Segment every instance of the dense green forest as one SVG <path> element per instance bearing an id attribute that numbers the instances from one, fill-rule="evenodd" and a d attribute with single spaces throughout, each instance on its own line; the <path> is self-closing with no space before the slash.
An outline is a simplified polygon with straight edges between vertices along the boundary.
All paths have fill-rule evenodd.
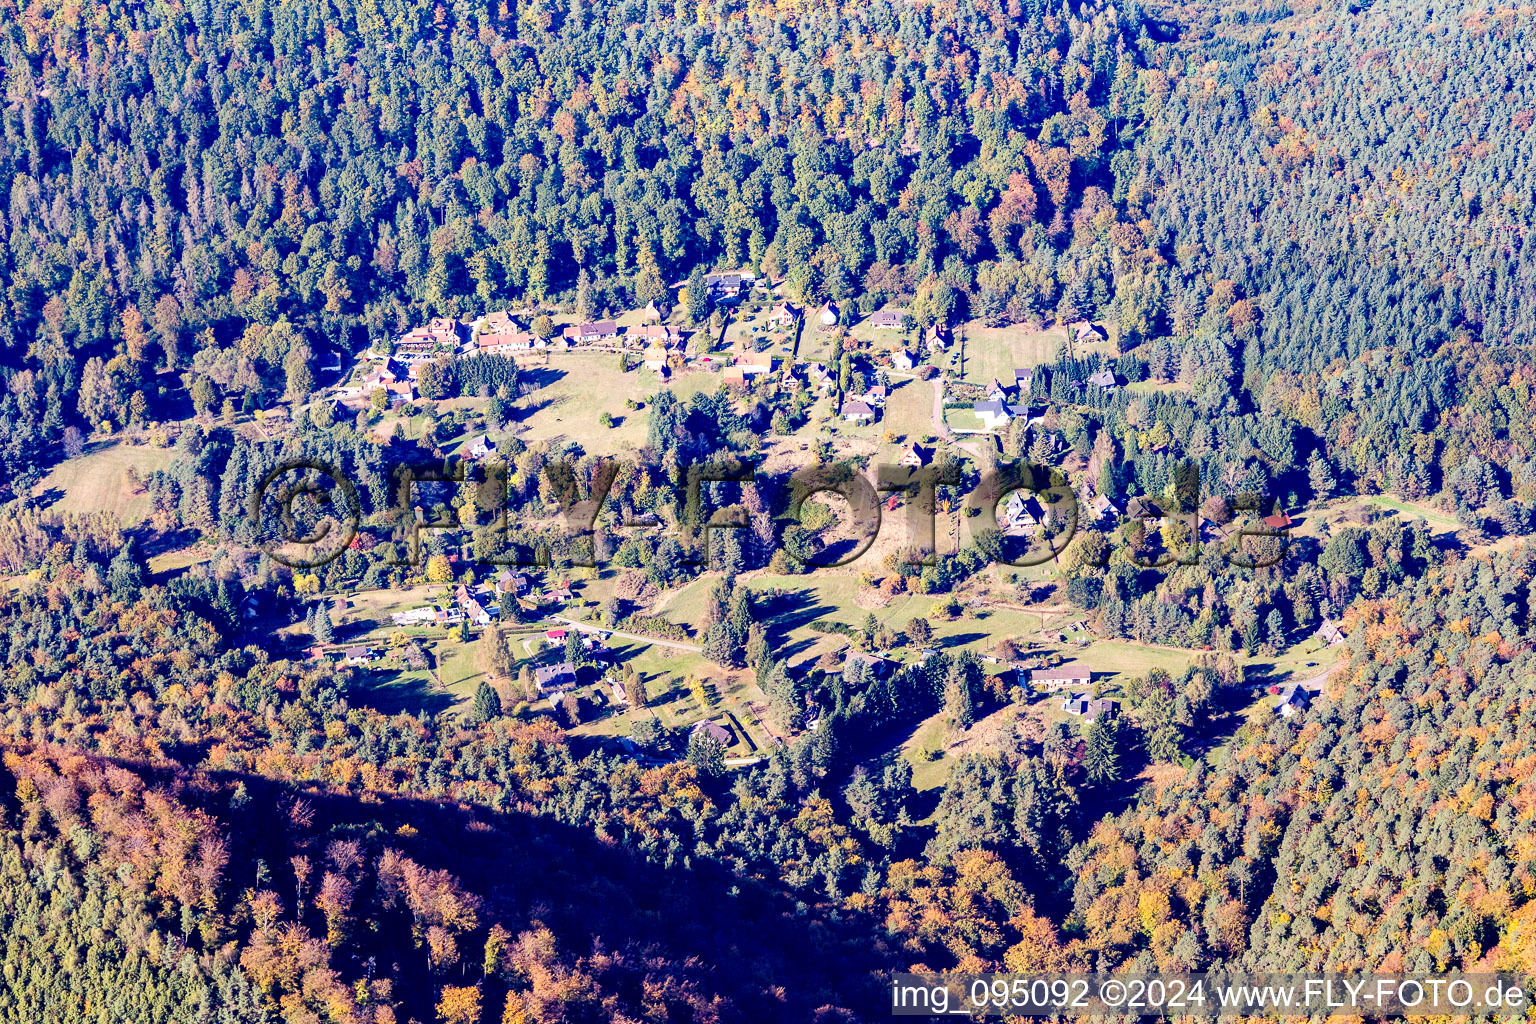
<path id="1" fill-rule="evenodd" d="M 12 579 L 0 597 L 0 1015 L 8 1019 L 311 1022 L 853 1021 L 883 1016 L 882 972 L 912 968 L 1536 969 L 1536 810 L 1531 782 L 1536 585 L 1527 536 L 1536 503 L 1536 282 L 1528 240 L 1536 213 L 1531 10 L 1396 0 L 1367 5 L 993 2 L 445 2 L 0 3 L 0 179 L 10 183 L 0 227 L 0 564 Z M 1286 564 L 1234 573 L 1210 558 L 1156 570 L 1134 560 L 1188 538 L 1133 536 L 1125 550 L 1087 530 L 1062 561 L 1064 595 L 1103 635 L 1210 649 L 1181 676 L 1153 670 L 1128 687 L 1125 718 L 966 756 L 933 801 L 918 797 L 909 764 L 868 744 L 941 710 L 963 725 L 1007 698 L 973 658 L 940 656 L 879 679 L 826 666 L 791 676 L 764 636 L 776 600 L 735 584 L 740 570 L 796 571 L 782 548 L 803 538 L 785 473 L 704 488 L 709 507 L 738 506 L 749 528 L 723 541 L 702 641 L 711 662 L 756 673 L 776 725 L 821 727 L 737 773 L 701 744 L 665 765 L 585 752 L 550 724 L 488 710 L 451 720 L 368 708 L 352 669 L 290 659 L 242 625 L 241 601 L 293 602 L 295 578 L 259 555 L 245 508 L 254 481 L 284 458 L 327 458 L 356 472 L 365 545 L 323 568 L 314 585 L 388 587 L 407 578 L 388 530 L 392 467 L 441 454 L 457 423 L 387 442 L 319 411 L 273 442 L 236 435 L 233 413 L 304 402 L 326 365 L 426 320 L 530 302 L 599 313 L 645 304 L 700 268 L 746 268 L 783 280 L 788 297 L 867 311 L 899 302 L 921 323 L 1052 324 L 1088 317 L 1115 325 L 1116 358 L 1056 358 L 1034 386 L 1052 409 L 1001 438 L 1004 461 L 1063 455 L 1096 493 L 1177 502 L 1180 474 L 1195 466 L 1216 507 L 1249 493 L 1290 509 L 1342 493 L 1444 500 L 1470 541 L 1503 542 L 1495 554 L 1443 550 L 1424 527 L 1369 521 L 1297 544 Z M 650 402 L 646 438 L 620 472 L 588 550 L 522 525 L 499 537 L 472 481 L 441 489 L 428 504 L 463 509 L 474 552 L 545 546 L 562 567 L 596 551 L 653 589 L 686 582 L 705 504 L 677 488 L 690 464 L 754 455 L 807 405 L 719 391 Z M 104 516 L 59 516 L 30 497 L 43 472 L 79 453 L 83 437 L 177 421 L 170 461 L 143 481 L 151 524 L 137 535 Z M 1208 759 L 1197 724 L 1243 682 L 1231 655 L 1275 650 L 1328 617 L 1347 623 L 1346 667 L 1306 715 L 1247 723 Z M 528 521 L 555 517 L 570 498 L 553 466 L 568 461 L 583 493 L 599 468 L 582 444 L 513 441 L 510 505 Z M 954 556 L 892 570 L 913 593 L 946 595 L 995 554 L 990 536 Z M 153 576 L 138 545 L 145 532 L 206 541 L 214 554 L 189 570 Z M 488 358 L 441 389 L 507 403 L 524 387 L 517 368 Z M 1081 398 L 1079 384 L 1100 367 L 1166 387 Z M 616 522 L 654 512 L 682 524 L 682 540 L 620 536 Z M 617 598 L 598 612 L 608 626 L 634 612 Z M 846 635 L 874 649 L 879 623 Z"/>

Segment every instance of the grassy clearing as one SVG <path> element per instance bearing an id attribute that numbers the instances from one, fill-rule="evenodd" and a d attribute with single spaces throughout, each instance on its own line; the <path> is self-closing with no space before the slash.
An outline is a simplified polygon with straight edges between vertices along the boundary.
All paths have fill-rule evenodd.
<path id="1" fill-rule="evenodd" d="M 985 384 L 994 378 L 1011 387 L 1015 368 L 1031 367 L 1052 361 L 1058 351 L 1066 344 L 1067 332 L 1063 326 L 1044 330 L 1034 330 L 1025 325 L 1014 325 L 997 328 L 987 327 L 977 320 L 959 327 L 959 332 L 964 334 L 964 380 Z"/>
<path id="2" fill-rule="evenodd" d="M 888 399 L 882 426 L 902 436 L 907 444 L 914 441 L 923 442 L 933 436 L 932 414 L 933 388 L 930 383 L 916 380 L 897 381 Z"/>
<path id="3" fill-rule="evenodd" d="M 525 441 L 564 439 L 578 440 L 590 451 L 617 453 L 645 443 L 649 418 L 645 409 L 629 410 L 626 401 L 643 403 L 663 386 L 654 373 L 643 369 L 621 373 L 616 353 L 552 353 L 547 367 L 534 367 L 549 383 L 519 400 L 518 433 Z M 712 390 L 719 382 L 717 375 L 705 373 L 682 373 L 666 386 L 684 403 L 699 391 Z M 604 411 L 611 416 L 615 425 L 607 429 L 598 422 Z"/>
<path id="4" fill-rule="evenodd" d="M 946 423 L 952 430 L 963 431 L 983 431 L 988 429 L 972 409 L 955 408 L 957 409 L 946 409 L 944 413 Z"/>
<path id="5" fill-rule="evenodd" d="M 1374 495 L 1364 499 L 1366 504 L 1390 510 L 1411 518 L 1422 518 L 1428 523 L 1431 531 L 1436 533 L 1453 532 L 1462 528 L 1462 524 L 1453 517 L 1423 504 L 1404 500 L 1385 495 Z"/>
<path id="6" fill-rule="evenodd" d="M 133 526 L 147 518 L 150 512 L 150 500 L 147 493 L 132 486 L 128 479 L 128 469 L 133 468 L 141 479 L 169 466 L 173 458 L 171 450 L 130 445 L 116 440 L 96 445 L 84 454 L 55 466 L 33 490 L 34 496 L 52 500 L 50 507 L 57 512 L 81 514 L 112 512 L 124 526 Z"/>

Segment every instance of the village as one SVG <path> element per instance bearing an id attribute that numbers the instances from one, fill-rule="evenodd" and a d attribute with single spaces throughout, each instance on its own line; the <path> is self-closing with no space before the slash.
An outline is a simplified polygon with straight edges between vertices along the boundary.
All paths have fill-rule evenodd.
<path id="1" fill-rule="evenodd" d="M 840 453 L 876 454 L 908 469 L 932 464 L 942 450 L 973 461 L 984 443 L 996 454 L 1011 422 L 1040 423 L 1051 405 L 1048 361 L 1063 351 L 1102 353 L 1106 363 L 1080 385 L 1107 397 L 1126 386 L 1107 365 L 1115 349 L 1104 327 L 1084 321 L 1026 334 L 988 336 L 986 327 L 917 320 L 903 308 L 857 313 L 832 302 L 804 310 L 749 273 L 706 275 L 714 315 L 697 326 L 659 301 L 600 320 L 580 321 L 554 310 L 492 310 L 471 322 L 438 318 L 360 354 L 344 378 L 316 397 L 341 417 L 407 416 L 426 400 L 419 386 L 433 364 L 499 356 L 536 371 L 582 360 L 580 374 L 642 375 L 631 408 L 659 388 L 715 387 L 820 402 L 820 418 L 784 432 L 787 451 L 813 427 Z M 381 694 L 398 691 L 403 706 L 436 693 L 443 707 L 464 707 L 471 696 L 466 681 L 490 676 L 470 659 L 471 635 L 498 635 L 528 668 L 500 693 L 504 707 L 553 717 L 565 730 L 632 756 L 654 756 L 631 739 L 640 707 L 663 726 L 686 736 L 701 730 L 721 745 L 731 765 L 748 764 L 788 738 L 767 725 L 765 697 L 745 673 L 722 673 L 706 663 L 690 635 L 689 592 L 662 595 L 655 608 L 684 628 L 670 641 L 593 624 L 591 615 L 614 583 L 598 570 L 540 580 L 538 571 L 504 569 L 478 581 L 455 566 L 456 581 L 381 611 L 356 608 L 357 639 L 312 652 L 369 672 Z M 861 666 L 878 675 L 921 663 L 939 647 L 975 651 L 1040 717 L 1086 725 L 1118 711 L 1117 687 L 1130 672 L 1155 663 L 1177 668 L 1190 657 L 1160 658 L 1089 640 L 1079 624 L 1057 627 L 1054 614 L 1009 609 L 976 594 L 947 636 L 943 623 L 928 646 L 907 640 L 902 650 L 857 650 L 836 634 L 808 635 L 798 626 L 780 637 L 799 669 Z M 1089 489 L 1071 514 L 1079 526 L 1139 524 L 1153 536 L 1172 520 L 1189 520 L 1202 543 L 1229 541 L 1236 524 L 1162 509 L 1151 497 L 1135 496 L 1124 506 Z M 1016 489 L 996 509 L 999 530 L 1027 542 L 1051 532 L 1065 513 L 1038 495 Z M 507 437 L 535 434 L 546 410 L 529 422 L 491 422 L 459 439 L 457 457 L 475 461 L 492 458 Z M 1276 716 L 1290 717 L 1322 692 L 1319 679 L 1278 683 L 1256 693 Z M 809 598 L 835 617 L 853 618 L 863 611 L 845 573 L 812 584 Z M 583 438 L 617 417 L 584 404 L 549 431 Z M 912 595 L 878 610 L 892 628 L 923 615 L 925 602 Z M 1343 642 L 1337 625 L 1325 622 L 1309 642 L 1320 650 Z M 1280 511 L 1261 521 L 1268 530 L 1284 531 L 1292 520 Z M 981 634 L 960 629 L 968 613 L 988 622 Z M 991 649 L 999 634 L 1009 634 L 1006 657 Z M 786 582 L 765 575 L 751 584 L 768 588 Z"/>

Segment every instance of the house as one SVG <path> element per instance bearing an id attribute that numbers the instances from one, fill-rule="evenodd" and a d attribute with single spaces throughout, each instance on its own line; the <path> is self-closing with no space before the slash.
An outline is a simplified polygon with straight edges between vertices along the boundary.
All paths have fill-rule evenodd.
<path id="1" fill-rule="evenodd" d="M 825 392 L 832 390 L 835 385 L 835 380 L 824 365 L 819 363 L 812 363 L 807 366 L 806 371 L 809 382 L 819 390 Z"/>
<path id="2" fill-rule="evenodd" d="M 545 592 L 544 598 L 546 602 L 569 602 L 572 598 L 572 594 L 568 584 L 562 584 Z"/>
<path id="3" fill-rule="evenodd" d="M 768 353 L 744 353 L 737 355 L 734 368 L 739 370 L 744 376 L 754 376 L 758 374 L 771 373 L 773 368 L 773 359 Z"/>
<path id="4" fill-rule="evenodd" d="M 1114 372 L 1106 368 L 1098 371 L 1088 378 L 1089 385 L 1097 387 L 1103 394 L 1113 394 L 1117 389 L 1117 384 Z"/>
<path id="5" fill-rule="evenodd" d="M 1127 503 L 1126 514 L 1128 518 L 1139 521 L 1150 528 L 1160 528 L 1163 523 L 1163 513 L 1157 504 L 1145 497 L 1134 497 Z"/>
<path id="6" fill-rule="evenodd" d="M 730 746 L 733 740 L 731 732 L 719 723 L 712 720 L 705 720 L 696 724 L 691 731 L 690 736 L 703 735 L 725 747 Z"/>
<path id="7" fill-rule="evenodd" d="M 522 329 L 506 310 L 488 312 L 482 319 L 478 332 L 479 336 L 490 335 L 503 335 L 517 333 Z"/>
<path id="8" fill-rule="evenodd" d="M 626 690 L 622 682 L 616 680 L 609 684 L 615 703 L 627 706 L 629 702 Z"/>
<path id="9" fill-rule="evenodd" d="M 568 635 L 568 631 L 564 629 L 552 629 L 546 631 L 546 639 L 553 643 L 563 643 L 566 639 Z"/>
<path id="10" fill-rule="evenodd" d="M 882 310 L 874 313 L 869 320 L 871 328 L 877 330 L 901 330 L 904 323 L 904 312 L 900 310 Z"/>
<path id="11" fill-rule="evenodd" d="M 898 464 L 904 467 L 915 468 L 920 468 L 927 464 L 928 457 L 926 452 L 916 444 L 909 444 L 898 458 Z"/>
<path id="12" fill-rule="evenodd" d="M 668 311 L 658 305 L 655 301 L 650 301 L 643 310 L 643 315 L 647 320 L 654 321 L 659 321 L 665 318 Z"/>
<path id="13" fill-rule="evenodd" d="M 1014 368 L 1014 386 L 1021 397 L 1028 394 L 1032 389 L 1034 370 L 1030 368 Z"/>
<path id="14" fill-rule="evenodd" d="M 460 453 L 461 457 L 477 460 L 482 460 L 496 453 L 495 444 L 489 440 L 488 435 L 482 434 L 462 447 Z"/>
<path id="15" fill-rule="evenodd" d="M 1009 496 L 1004 508 L 1004 515 L 1001 525 L 1006 529 L 1017 531 L 1031 530 L 1047 520 L 1049 514 L 1034 495 L 1023 491 L 1014 490 Z"/>
<path id="16" fill-rule="evenodd" d="M 531 584 L 528 578 L 520 573 L 515 573 L 508 569 L 503 569 L 497 576 L 495 580 L 495 586 L 498 593 L 518 595 L 524 593 L 530 588 Z"/>
<path id="17" fill-rule="evenodd" d="M 869 423 L 875 419 L 875 411 L 866 403 L 858 399 L 852 399 L 843 403 L 840 413 L 845 422 L 856 423 Z"/>
<path id="18" fill-rule="evenodd" d="M 1082 321 L 1074 325 L 1072 329 L 1077 341 L 1088 343 L 1107 340 L 1107 333 L 1104 328 L 1087 321 Z"/>
<path id="19" fill-rule="evenodd" d="M 541 695 L 548 697 L 574 689 L 578 684 L 576 670 L 570 662 L 564 661 L 550 665 L 538 667 L 534 671 L 534 682 Z"/>
<path id="20" fill-rule="evenodd" d="M 359 646 L 345 648 L 344 657 L 344 664 L 351 666 L 364 664 L 373 660 L 375 656 L 374 652 L 371 648 Z"/>
<path id="21" fill-rule="evenodd" d="M 877 678 L 884 678 L 891 670 L 893 662 L 880 656 L 856 650 L 850 648 L 847 652 L 841 670 L 842 675 L 847 678 L 856 664 L 862 666 L 866 676 Z"/>
<path id="22" fill-rule="evenodd" d="M 457 587 L 456 597 L 467 618 L 473 623 L 480 626 L 485 626 L 491 624 L 491 616 L 470 592 L 467 587 L 461 584 Z"/>
<path id="23" fill-rule="evenodd" d="M 741 366 L 732 366 L 725 369 L 722 375 L 723 383 L 729 386 L 746 386 L 749 378 Z"/>
<path id="24" fill-rule="evenodd" d="M 1090 722 L 1103 715 L 1113 716 L 1118 709 L 1115 702 L 1107 698 L 1093 698 L 1089 692 L 1072 693 L 1061 705 L 1063 711 L 1068 714 L 1081 717 Z"/>
<path id="25" fill-rule="evenodd" d="M 391 614 L 391 621 L 398 626 L 406 626 L 419 625 L 433 621 L 436 615 L 436 610 L 429 606 L 417 608 Z"/>
<path id="26" fill-rule="evenodd" d="M 1325 618 L 1322 623 L 1314 633 L 1312 637 L 1327 646 L 1336 646 L 1344 643 L 1347 638 L 1337 624 Z"/>
<path id="27" fill-rule="evenodd" d="M 1263 526 L 1272 531 L 1281 531 L 1289 529 L 1293 522 L 1289 515 L 1283 512 L 1268 516 L 1261 520 Z"/>
<path id="28" fill-rule="evenodd" d="M 1111 522 L 1117 519 L 1121 511 L 1106 495 L 1097 495 L 1086 504 L 1090 522 Z"/>
<path id="29" fill-rule="evenodd" d="M 930 325 L 925 334 L 925 343 L 929 350 L 936 353 L 944 351 L 949 343 L 948 328 L 938 322 Z"/>
<path id="30" fill-rule="evenodd" d="M 1033 685 L 1039 686 L 1048 692 L 1054 692 L 1070 687 L 1081 688 L 1090 685 L 1092 670 L 1083 663 L 1070 663 L 1050 668 L 1033 670 L 1030 674 L 1030 680 Z"/>
<path id="31" fill-rule="evenodd" d="M 1310 704 L 1310 694 L 1297 683 L 1291 683 L 1285 687 L 1281 694 L 1275 710 L 1278 717 L 1290 718 L 1306 710 Z"/>
<path id="32" fill-rule="evenodd" d="M 647 324 L 628 328 L 625 341 L 631 341 L 637 344 L 671 346 L 676 346 L 682 342 L 682 329 L 674 325 Z"/>
<path id="33" fill-rule="evenodd" d="M 651 344 L 645 349 L 643 355 L 643 367 L 652 370 L 660 370 L 666 367 L 669 357 L 669 350 L 664 346 L 657 344 Z"/>
<path id="34" fill-rule="evenodd" d="M 881 408 L 885 405 L 888 395 L 888 389 L 882 385 L 871 386 L 858 398 L 873 408 Z"/>
<path id="35" fill-rule="evenodd" d="M 505 354 L 515 352 L 529 351 L 542 346 L 543 342 L 531 333 L 519 331 L 506 333 L 488 334 L 482 332 L 476 339 L 476 349 L 479 354 Z"/>
<path id="36" fill-rule="evenodd" d="M 589 344 L 616 340 L 619 336 L 619 330 L 615 321 L 603 321 L 602 322 L 586 323 L 564 328 L 562 332 L 563 337 L 574 343 Z"/>
<path id="37" fill-rule="evenodd" d="M 792 326 L 798 318 L 799 312 L 791 304 L 784 302 L 776 306 L 771 310 L 766 319 L 766 325 L 771 328 L 780 326 L 787 327 Z"/>
<path id="38" fill-rule="evenodd" d="M 834 326 L 838 323 L 840 316 L 840 310 L 834 302 L 828 301 L 819 313 L 818 318 L 820 324 L 824 327 L 830 327 Z"/>
<path id="39" fill-rule="evenodd" d="M 745 292 L 749 290 L 754 280 L 753 275 L 738 273 L 705 275 L 705 279 L 710 295 L 715 301 L 728 303 L 738 301 Z"/>
<path id="40" fill-rule="evenodd" d="M 900 348 L 894 353 L 892 358 L 893 366 L 900 370 L 906 371 L 910 371 L 914 369 L 916 362 L 912 355 L 904 348 Z"/>
<path id="41" fill-rule="evenodd" d="M 1010 406 L 1003 400 L 990 400 L 974 403 L 973 411 L 987 429 L 998 429 L 1006 426 L 1019 412 L 1017 407 Z"/>
<path id="42" fill-rule="evenodd" d="M 1005 402 L 1008 397 L 1008 390 L 1003 386 L 999 380 L 993 378 L 988 385 L 986 395 L 989 401 Z"/>

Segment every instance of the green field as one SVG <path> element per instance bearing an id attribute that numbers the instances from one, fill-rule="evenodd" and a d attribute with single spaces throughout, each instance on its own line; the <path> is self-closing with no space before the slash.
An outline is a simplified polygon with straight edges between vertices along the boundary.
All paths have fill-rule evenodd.
<path id="1" fill-rule="evenodd" d="M 109 441 L 91 447 L 85 454 L 57 465 L 33 490 L 34 495 L 43 499 L 43 503 L 57 512 L 83 514 L 98 512 L 112 512 L 124 526 L 136 525 L 150 514 L 150 500 L 146 492 L 131 485 L 128 479 L 128 470 L 131 466 L 142 479 L 170 465 L 173 455 L 170 449 L 135 446 L 118 441 Z"/>
<path id="2" fill-rule="evenodd" d="M 1038 331 L 1023 324 L 997 328 L 986 327 L 979 321 L 972 321 L 957 329 L 957 335 L 964 333 L 964 380 L 984 384 L 995 378 L 1011 388 L 1015 369 L 1035 366 L 1052 361 L 1065 342 L 1068 333 L 1063 326 Z"/>
<path id="3" fill-rule="evenodd" d="M 548 384 L 520 399 L 514 428 L 524 441 L 568 439 L 578 441 L 590 451 L 617 453 L 645 443 L 648 428 L 646 409 L 627 410 L 626 399 L 643 403 L 663 386 L 653 372 L 643 369 L 620 372 L 616 353 L 551 353 L 547 367 L 535 366 L 534 371 L 551 379 Z M 696 393 L 718 387 L 719 377 L 713 373 L 682 373 L 676 375 L 667 387 L 684 403 Z M 615 425 L 609 429 L 601 426 L 598 419 L 604 411 L 610 414 Z"/>
<path id="4" fill-rule="evenodd" d="M 928 382 L 913 380 L 893 381 L 894 387 L 888 399 L 882 423 L 884 430 L 892 430 L 903 437 L 903 443 L 920 442 L 933 436 L 932 413 L 933 385 Z"/>

